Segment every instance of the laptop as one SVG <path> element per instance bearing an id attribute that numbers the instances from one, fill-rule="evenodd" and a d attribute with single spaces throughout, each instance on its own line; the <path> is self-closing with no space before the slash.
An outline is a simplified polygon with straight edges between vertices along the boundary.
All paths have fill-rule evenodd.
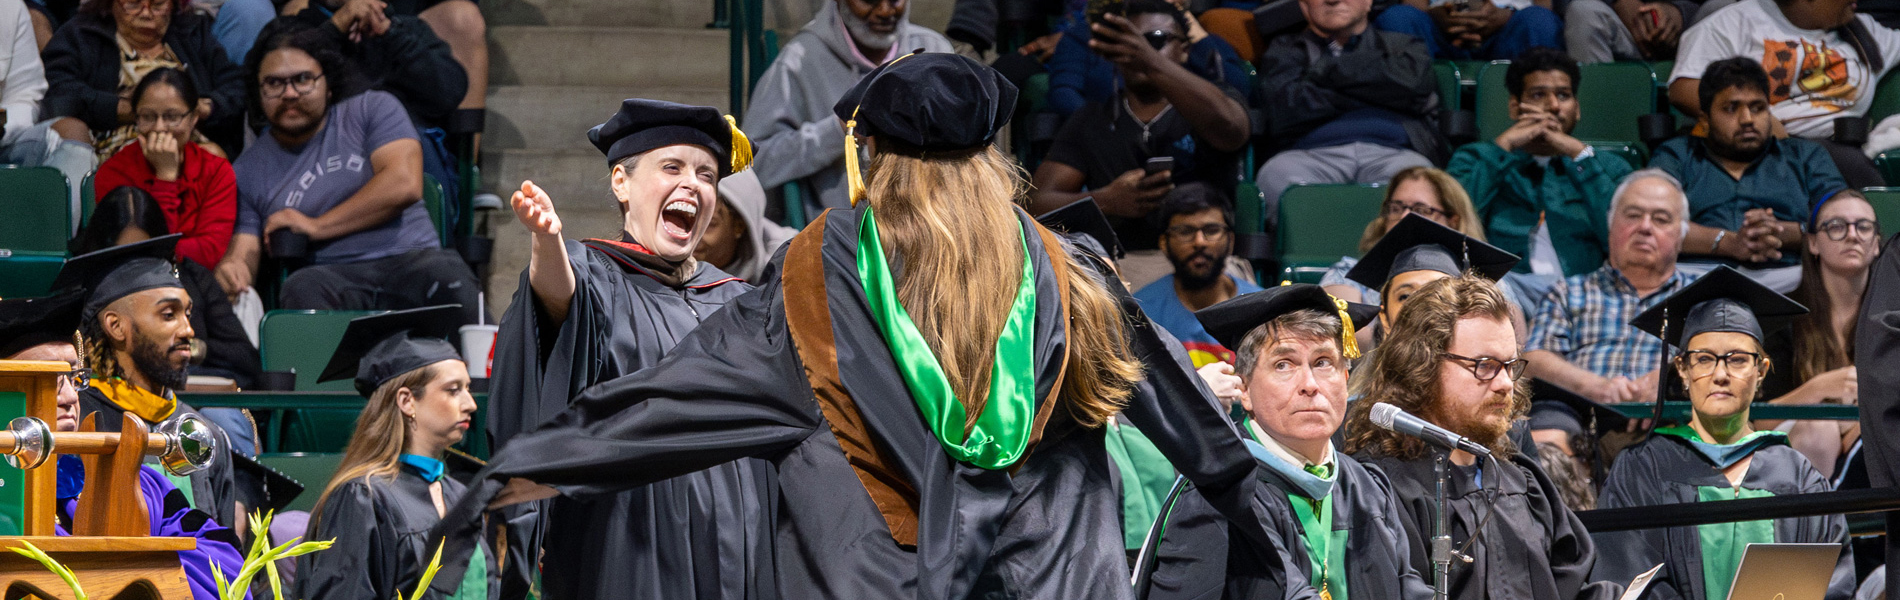
<path id="1" fill-rule="evenodd" d="M 1842 545 L 1833 543 L 1802 543 L 1798 544 L 1749 544 L 1730 588 L 1728 600 L 1823 600 L 1829 583 L 1842 551 Z"/>

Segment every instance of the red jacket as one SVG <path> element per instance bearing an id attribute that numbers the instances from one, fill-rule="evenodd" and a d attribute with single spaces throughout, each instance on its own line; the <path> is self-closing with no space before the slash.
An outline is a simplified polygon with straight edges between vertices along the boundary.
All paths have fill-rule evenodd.
<path id="1" fill-rule="evenodd" d="M 135 141 L 121 149 L 98 168 L 94 179 L 95 201 L 118 187 L 130 185 L 144 190 L 153 195 L 164 212 L 170 232 L 184 234 L 177 246 L 178 256 L 198 263 L 214 269 L 225 253 L 233 233 L 237 203 L 237 194 L 233 169 L 228 161 L 205 150 L 196 144 L 186 144 L 180 175 L 175 182 L 159 181 L 143 155 L 141 144 Z"/>

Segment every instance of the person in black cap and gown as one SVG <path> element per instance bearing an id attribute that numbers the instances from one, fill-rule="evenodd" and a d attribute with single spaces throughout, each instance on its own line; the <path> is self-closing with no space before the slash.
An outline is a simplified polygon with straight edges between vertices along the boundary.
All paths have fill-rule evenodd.
<path id="1" fill-rule="evenodd" d="M 1422 216 L 1408 212 L 1347 274 L 1347 278 L 1380 293 L 1378 318 L 1381 332 L 1389 330 L 1410 296 L 1424 285 L 1436 280 L 1457 276 L 1469 269 L 1497 282 L 1519 262 L 1519 257 Z"/>
<path id="2" fill-rule="evenodd" d="M 1855 355 L 1862 364 L 1870 367 L 1861 374 L 1860 419 L 1869 477 L 1874 487 L 1900 486 L 1900 369 L 1893 368 L 1896 357 L 1900 357 L 1900 234 L 1887 239 L 1880 257 L 1873 266 L 1855 331 Z M 1887 532 L 1885 550 L 1889 563 L 1900 562 L 1900 536 L 1892 533 L 1900 530 L 1900 510 L 1886 513 Z M 1890 595 L 1900 589 L 1900 569 L 1890 564 L 1885 572 L 1885 589 Z"/>
<path id="3" fill-rule="evenodd" d="M 1291 284 L 1246 294 L 1196 312 L 1209 334 L 1239 354 L 1237 367 L 1246 385 L 1243 405 L 1250 416 L 1242 429 L 1247 449 L 1279 496 L 1271 505 L 1282 546 L 1264 556 L 1228 546 L 1227 524 L 1194 489 L 1184 492 L 1169 513 L 1149 599 L 1181 598 L 1280 599 L 1315 594 L 1326 600 L 1355 598 L 1420 599 L 1430 596 L 1430 588 L 1413 567 L 1390 484 L 1382 474 L 1337 451 L 1330 440 L 1345 418 L 1348 363 L 1358 356 L 1352 330 L 1372 319 L 1375 307 L 1341 302 L 1316 285 Z M 1300 575 L 1284 588 L 1261 580 L 1256 575 L 1277 568 Z"/>
<path id="4" fill-rule="evenodd" d="M 1244 515 L 1241 540 L 1270 547 L 1251 459 L 1182 354 L 1162 344 L 1150 325 L 1126 327 L 1125 314 L 1144 319 L 1126 289 L 1105 290 L 1103 280 L 1064 243 L 1019 210 L 1026 186 L 1017 167 L 991 143 L 1015 106 L 1016 89 L 988 66 L 952 54 L 911 54 L 873 70 L 833 111 L 873 150 L 859 210 L 830 210 L 794 239 L 758 288 L 713 315 L 659 366 L 588 389 L 554 424 L 518 438 L 495 457 L 440 532 L 449 537 L 471 534 L 483 507 L 560 494 L 584 497 L 623 490 L 744 457 L 766 457 L 779 473 L 773 578 L 783 598 L 840 598 L 1127 598 L 1130 592 L 1115 497 L 1109 479 L 1100 426 L 1119 409 L 1144 429 L 1225 515 Z M 1129 399 L 1144 364 L 1159 393 L 1151 400 Z"/>
<path id="5" fill-rule="evenodd" d="M 1637 316 L 1630 324 L 1679 349 L 1670 362 L 1685 385 L 1692 409 L 1688 424 L 1656 429 L 1648 438 L 1618 455 L 1598 502 L 1604 509 L 1781 496 L 1832 491 L 1827 477 L 1789 444 L 1785 432 L 1752 429 L 1749 406 L 1759 395 L 1763 377 L 1776 366 L 1765 355 L 1763 319 L 1806 314 L 1807 308 L 1723 265 Z M 1839 514 L 1595 533 L 1597 544 L 1606 549 L 1595 568 L 1596 578 L 1626 582 L 1662 562 L 1664 566 L 1651 582 L 1648 598 L 1700 600 L 1726 598 L 1746 547 L 1754 543 L 1836 543 L 1844 545 L 1826 595 L 1829 600 L 1851 599 L 1857 583 L 1845 519 Z"/>
<path id="6" fill-rule="evenodd" d="M 584 388 L 655 365 L 685 336 L 750 285 L 692 257 L 713 217 L 717 180 L 749 166 L 750 142 L 714 108 L 628 98 L 611 118 L 589 131 L 588 138 L 606 156 L 612 190 L 624 215 L 619 239 L 565 240 L 553 200 L 530 180 L 511 199 L 517 217 L 532 233 L 530 265 L 500 326 L 494 354 L 488 426 L 498 450 L 562 412 Z M 561 499 L 503 510 L 510 542 L 505 597 L 520 597 L 538 564 L 559 565 L 541 575 L 543 589 L 551 597 L 610 597 L 631 594 L 648 597 L 740 599 L 770 596 L 757 564 L 770 550 L 763 544 L 770 527 L 771 473 L 764 465 L 748 458 L 610 496 Z"/>

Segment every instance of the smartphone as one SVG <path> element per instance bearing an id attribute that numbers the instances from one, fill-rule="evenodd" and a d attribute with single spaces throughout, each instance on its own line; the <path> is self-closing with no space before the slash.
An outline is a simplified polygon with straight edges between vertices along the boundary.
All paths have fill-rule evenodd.
<path id="1" fill-rule="evenodd" d="M 1158 172 L 1165 171 L 1170 171 L 1174 169 L 1175 161 L 1173 157 L 1169 156 L 1148 158 L 1145 164 L 1145 172 L 1151 175 Z"/>

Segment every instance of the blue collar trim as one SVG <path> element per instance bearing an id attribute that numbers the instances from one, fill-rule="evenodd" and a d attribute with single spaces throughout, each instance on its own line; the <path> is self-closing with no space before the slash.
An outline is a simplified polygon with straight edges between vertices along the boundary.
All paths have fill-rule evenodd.
<path id="1" fill-rule="evenodd" d="M 423 456 L 410 454 L 403 454 L 398 458 L 402 464 L 412 468 L 421 478 L 430 483 L 434 483 L 440 480 L 444 472 L 444 463 L 440 460 Z"/>

